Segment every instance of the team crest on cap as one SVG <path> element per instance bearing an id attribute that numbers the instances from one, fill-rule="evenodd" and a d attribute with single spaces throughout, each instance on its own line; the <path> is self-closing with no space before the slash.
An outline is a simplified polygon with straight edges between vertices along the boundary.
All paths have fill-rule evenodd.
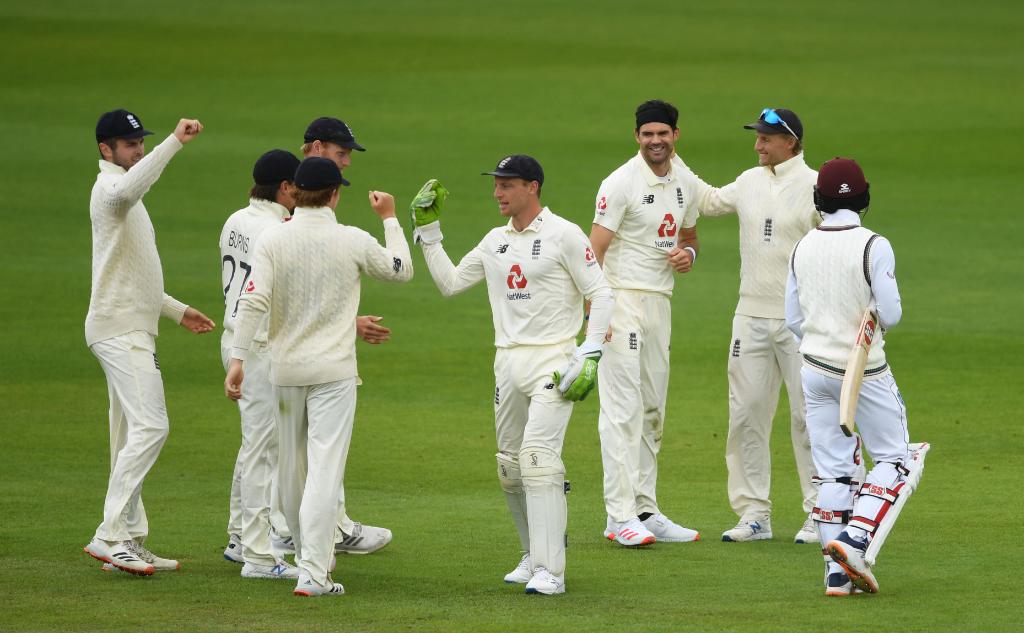
<path id="1" fill-rule="evenodd" d="M 498 169 L 504 169 L 510 160 L 511 162 L 512 156 L 507 156 L 500 161 L 498 165 Z"/>
<path id="2" fill-rule="evenodd" d="M 838 193 L 842 194 L 851 192 L 851 188 L 850 187 L 847 183 L 842 183 L 838 191 Z"/>
<path id="3" fill-rule="evenodd" d="M 129 123 L 132 125 L 133 129 L 138 129 L 142 126 L 132 114 L 127 114 L 126 117 Z"/>

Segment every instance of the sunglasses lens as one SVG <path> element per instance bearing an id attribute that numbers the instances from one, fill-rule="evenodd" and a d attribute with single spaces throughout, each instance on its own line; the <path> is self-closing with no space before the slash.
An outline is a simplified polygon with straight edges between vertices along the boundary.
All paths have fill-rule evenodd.
<path id="1" fill-rule="evenodd" d="M 773 125 L 778 124 L 781 120 L 775 110 L 766 108 L 762 114 L 762 118 L 765 122 Z"/>

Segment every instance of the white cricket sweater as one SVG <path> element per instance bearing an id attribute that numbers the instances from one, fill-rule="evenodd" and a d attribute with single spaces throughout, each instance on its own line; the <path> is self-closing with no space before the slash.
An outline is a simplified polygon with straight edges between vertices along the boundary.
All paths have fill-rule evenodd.
<path id="1" fill-rule="evenodd" d="M 656 176 L 639 153 L 613 172 L 602 182 L 597 196 L 594 223 L 616 232 L 604 256 L 603 269 L 611 288 L 651 291 L 671 296 L 674 285 L 673 270 L 668 260 L 668 253 L 678 245 L 678 229 L 696 226 L 698 216 L 697 203 L 708 186 L 681 161 L 673 162 L 666 177 Z"/>
<path id="2" fill-rule="evenodd" d="M 92 283 L 89 309 L 85 323 L 85 335 L 88 346 L 131 331 L 145 331 L 155 336 L 158 332 L 158 318 L 163 316 L 180 323 L 187 306 L 164 293 L 162 271 L 151 220 L 141 200 L 182 145 L 173 134 L 127 171 L 111 162 L 99 160 L 100 171 L 91 193 L 90 212 L 92 227 Z"/>
<path id="3" fill-rule="evenodd" d="M 268 335 L 271 358 L 271 383 L 282 386 L 305 386 L 337 381 L 357 376 L 355 345 L 357 308 L 359 304 L 361 275 L 365 274 L 383 281 L 405 282 L 412 278 L 413 272 L 408 244 L 397 218 L 383 221 L 386 247 L 382 247 L 369 233 L 357 228 L 339 224 L 332 209 L 297 207 L 291 221 L 267 229 L 261 234 L 253 262 L 253 274 L 239 303 L 232 354 L 233 358 L 245 359 L 263 315 L 270 311 Z"/>
<path id="4" fill-rule="evenodd" d="M 219 240 L 222 274 L 222 286 L 224 290 L 225 310 L 223 322 L 222 346 L 230 348 L 233 342 L 238 305 L 242 294 L 252 274 L 252 262 L 259 237 L 265 229 L 281 224 L 289 215 L 287 208 L 273 201 L 251 198 L 249 202 L 249 206 L 233 213 L 225 222 Z M 267 342 L 268 319 L 264 317 L 254 336 L 254 344 L 259 345 Z"/>
<path id="5" fill-rule="evenodd" d="M 895 261 L 889 241 L 860 226 L 858 214 L 848 210 L 841 210 L 830 215 L 820 227 L 809 232 L 797 245 L 792 253 L 787 302 L 787 324 L 802 336 L 800 350 L 808 367 L 825 375 L 841 375 L 845 370 L 849 352 L 856 339 L 863 312 L 870 304 L 877 312 L 882 330 L 898 324 L 902 312 L 895 276 Z M 882 375 L 887 367 L 882 331 L 876 333 L 869 351 L 865 372 L 865 380 Z"/>
<path id="6" fill-rule="evenodd" d="M 789 257 L 795 244 L 822 221 L 813 204 L 813 190 L 818 173 L 806 165 L 801 153 L 772 168 L 760 166 L 744 171 L 734 182 L 720 188 L 708 188 L 698 204 L 701 215 L 711 217 L 737 213 L 739 222 L 740 274 L 739 300 L 736 309 L 737 314 L 753 317 L 780 319 L 785 317 L 784 300 Z"/>

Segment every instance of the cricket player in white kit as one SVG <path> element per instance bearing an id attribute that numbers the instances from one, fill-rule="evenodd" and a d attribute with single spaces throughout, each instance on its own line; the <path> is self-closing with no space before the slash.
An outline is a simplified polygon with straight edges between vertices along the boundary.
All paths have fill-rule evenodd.
<path id="1" fill-rule="evenodd" d="M 910 450 L 905 406 L 885 357 L 883 336 L 878 332 L 869 351 L 855 419 L 865 446 L 875 464 L 860 487 L 855 481 L 861 456 L 858 436 L 846 436 L 839 425 L 839 401 L 847 359 L 865 309 L 872 305 L 883 332 L 899 323 L 903 312 L 895 274 L 895 256 L 888 240 L 861 226 L 861 213 L 867 209 L 869 199 L 868 184 L 860 167 L 852 159 L 838 158 L 826 162 L 819 171 L 815 193 L 816 205 L 826 215 L 821 225 L 801 239 L 792 253 L 786 291 L 786 322 L 799 341 L 804 361 L 802 375 L 812 452 L 821 482 L 818 505 L 812 510 L 826 558 L 825 587 L 827 596 L 848 596 L 855 588 L 875 594 L 879 588 L 864 555 L 873 533 L 889 512 L 900 495 L 908 472 Z"/>
<path id="2" fill-rule="evenodd" d="M 636 111 L 635 138 L 640 147 L 638 154 L 613 172 L 600 185 L 590 240 L 616 297 L 610 335 L 599 370 L 600 413 L 599 424 L 604 472 L 604 492 L 607 520 L 604 536 L 625 546 L 640 546 L 656 542 L 686 542 L 700 540 L 699 532 L 676 524 L 661 512 L 656 501 L 657 459 L 661 444 L 669 379 L 669 351 L 671 335 L 671 298 L 674 285 L 673 272 L 689 273 L 697 254 L 697 204 L 706 185 L 681 162 L 673 163 L 674 148 L 679 136 L 677 108 L 663 101 L 653 100 L 641 104 Z"/>
<path id="3" fill-rule="evenodd" d="M 276 415 L 277 401 L 270 377 L 270 356 L 268 346 L 268 319 L 265 315 L 256 331 L 246 364 L 246 388 L 238 402 L 242 440 L 236 460 L 230 497 L 229 542 L 224 555 L 229 560 L 243 563 L 241 577 L 297 579 L 298 569 L 284 562 L 274 550 L 271 540 L 271 517 L 274 504 L 278 446 Z M 226 372 L 229 367 L 239 304 L 245 288 L 253 274 L 253 259 L 260 236 L 266 228 L 279 225 L 290 217 L 295 204 L 292 194 L 292 181 L 300 161 L 288 151 L 277 149 L 261 155 L 253 169 L 254 184 L 247 207 L 233 213 L 224 224 L 219 241 L 225 309 L 221 342 L 221 357 Z"/>
<path id="4" fill-rule="evenodd" d="M 239 303 L 231 363 L 224 383 L 227 396 L 238 401 L 242 395 L 243 368 L 263 316 L 269 311 L 268 340 L 271 357 L 271 380 L 277 387 L 279 438 L 279 487 L 284 513 L 294 541 L 299 577 L 294 593 L 300 596 L 342 595 L 345 588 L 330 577 L 334 564 L 339 495 L 352 433 L 358 375 L 355 351 L 355 321 L 360 295 L 360 277 L 365 274 L 383 281 L 405 282 L 413 277 L 408 245 L 394 213 L 394 199 L 387 193 L 370 191 L 371 206 L 384 223 L 386 248 L 364 231 L 338 223 L 334 211 L 339 199 L 339 186 L 348 184 L 332 160 L 316 157 L 303 160 L 295 175 L 295 210 L 293 220 L 267 229 L 261 234 L 253 265 L 254 275 Z"/>
<path id="5" fill-rule="evenodd" d="M 445 297 L 457 294 L 485 281 L 495 329 L 495 386 L 494 398 L 498 476 L 524 551 L 519 566 L 504 577 L 507 583 L 526 583 L 526 593 L 564 594 L 566 507 L 564 484 L 565 468 L 560 455 L 574 400 L 583 398 L 592 387 L 613 305 L 611 292 L 585 234 L 578 227 L 541 206 L 540 195 L 545 176 L 539 163 L 527 155 L 513 155 L 503 158 L 489 174 L 495 177 L 494 195 L 507 225 L 493 229 L 455 266 L 443 248 L 438 212 L 446 191 L 436 198 L 436 180 L 427 183 L 413 204 L 416 241 L 422 245 L 426 263 L 439 290 Z M 584 297 L 592 303 L 585 342 L 577 348 L 573 341 L 583 322 Z"/>
<path id="6" fill-rule="evenodd" d="M 357 142 L 351 129 L 344 121 L 331 117 L 319 117 L 310 123 L 304 134 L 304 143 L 301 149 L 304 158 L 317 157 L 330 159 L 343 174 L 351 164 L 353 151 L 365 152 L 366 148 Z M 342 481 L 339 500 L 338 529 L 336 548 L 337 553 L 360 554 L 372 553 L 390 544 L 393 532 L 386 528 L 373 526 L 354 521 L 347 514 L 344 484 Z M 383 317 L 374 315 L 356 316 L 357 337 L 370 344 L 380 344 L 390 339 L 390 329 L 379 324 Z"/>
<path id="7" fill-rule="evenodd" d="M 706 190 L 698 208 L 702 216 L 715 217 L 735 213 L 739 221 L 739 242 L 741 263 L 739 299 L 733 320 L 728 359 L 729 399 L 729 429 L 726 447 L 729 502 L 740 519 L 736 526 L 724 532 L 721 540 L 729 542 L 771 539 L 771 459 L 769 443 L 781 385 L 784 381 L 789 398 L 792 442 L 806 519 L 793 540 L 797 543 L 818 542 L 810 515 L 818 493 L 811 481 L 815 475 L 806 425 L 800 373 L 801 362 L 797 345 L 785 324 L 784 299 L 789 256 L 797 241 L 821 222 L 811 197 L 817 173 L 806 165 L 802 149 L 803 126 L 798 116 L 790 110 L 765 108 L 756 122 L 743 127 L 756 131 L 755 149 L 760 165 L 743 172 L 732 184 Z"/>
<path id="8" fill-rule="evenodd" d="M 84 551 L 109 566 L 140 576 L 180 568 L 177 561 L 156 556 L 143 545 L 149 530 L 141 495 L 144 478 L 156 461 L 169 431 L 162 379 L 155 346 L 160 315 L 196 333 L 210 332 L 215 326 L 205 315 L 166 294 L 153 226 L 142 199 L 176 153 L 203 130 L 198 120 L 181 119 L 173 133 L 146 156 L 143 137 L 150 134 L 135 115 L 121 108 L 101 115 L 96 127 L 96 138 L 102 158 L 90 201 L 93 253 L 91 298 L 85 325 L 86 342 L 104 370 L 108 385 L 111 468 L 101 524 Z"/>

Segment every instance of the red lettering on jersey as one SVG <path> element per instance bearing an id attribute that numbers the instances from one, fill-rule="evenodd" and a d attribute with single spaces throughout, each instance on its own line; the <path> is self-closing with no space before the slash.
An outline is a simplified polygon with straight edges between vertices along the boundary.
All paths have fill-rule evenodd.
<path id="1" fill-rule="evenodd" d="M 507 280 L 508 289 L 524 289 L 527 284 L 527 279 L 523 274 L 519 264 L 514 264 L 511 268 Z"/>
<path id="2" fill-rule="evenodd" d="M 677 228 L 672 214 L 665 214 L 663 221 L 659 228 L 658 233 L 659 237 L 671 237 L 675 236 Z"/>

